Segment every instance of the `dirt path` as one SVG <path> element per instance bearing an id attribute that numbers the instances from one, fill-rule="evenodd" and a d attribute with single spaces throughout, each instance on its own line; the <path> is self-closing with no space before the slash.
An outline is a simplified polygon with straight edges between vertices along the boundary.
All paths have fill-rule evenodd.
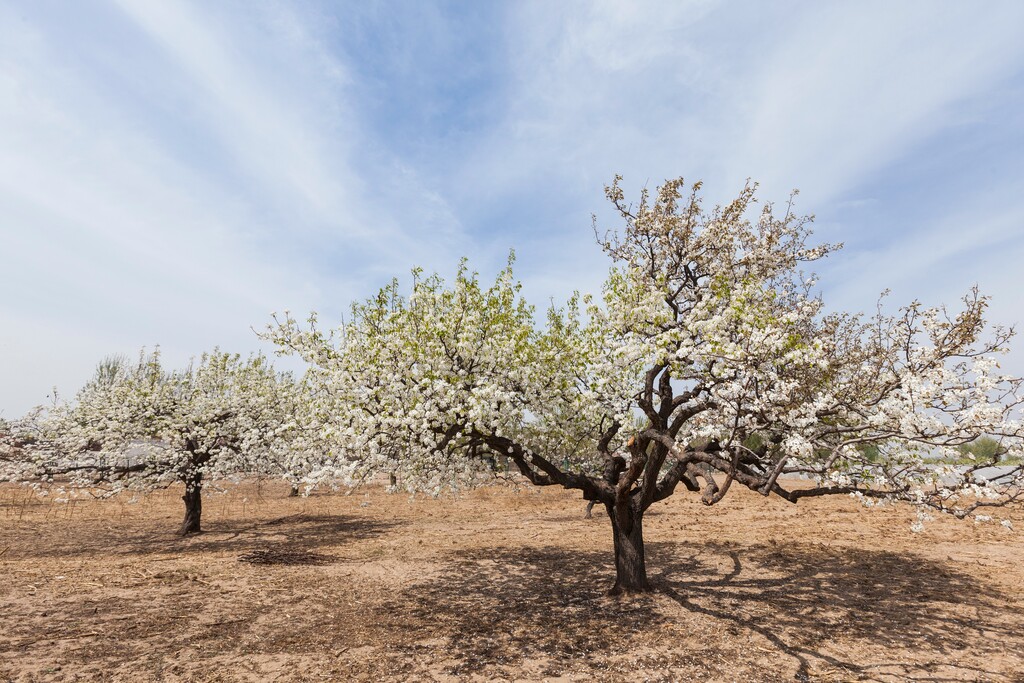
<path id="1" fill-rule="evenodd" d="M 142 498 L 55 504 L 12 487 L 0 488 L 0 681 L 600 680 L 605 681 L 947 680 L 1024 681 L 1024 511 L 1013 511 L 1017 533 L 995 525 L 937 519 L 920 534 L 910 533 L 911 512 L 903 507 L 866 510 L 848 498 L 807 500 L 798 506 L 741 492 L 709 510 L 692 497 L 679 496 L 651 510 L 645 525 L 654 595 L 616 599 L 603 594 L 613 581 L 610 528 L 603 515 L 584 520 L 584 503 L 565 491 L 484 489 L 454 500 L 411 499 L 377 491 L 288 499 L 285 486 L 244 486 L 206 499 L 204 534 L 184 540 L 172 535 L 181 514 L 180 494 L 172 491 Z"/>

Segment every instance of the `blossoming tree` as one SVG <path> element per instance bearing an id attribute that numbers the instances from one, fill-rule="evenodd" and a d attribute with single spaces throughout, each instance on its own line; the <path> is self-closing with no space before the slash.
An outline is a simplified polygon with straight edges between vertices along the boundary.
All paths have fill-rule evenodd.
<path id="1" fill-rule="evenodd" d="M 279 471 L 293 445 L 287 440 L 293 427 L 297 385 L 288 375 L 278 375 L 262 355 L 247 358 L 214 350 L 184 370 L 166 371 L 161 364 L 159 351 L 141 355 L 135 365 L 118 360 L 101 362 L 96 374 L 71 403 L 56 407 L 47 421 L 48 446 L 33 450 L 33 460 L 20 478 L 59 479 L 62 486 L 106 490 L 151 490 L 179 482 L 184 484 L 185 516 L 179 532 L 184 535 L 201 531 L 202 491 L 205 482 L 270 470 Z"/>
<path id="2" fill-rule="evenodd" d="M 386 470 L 401 489 L 432 491 L 475 484 L 493 473 L 494 456 L 507 458 L 531 484 L 580 490 L 584 498 L 604 504 L 612 526 L 617 576 L 613 592 L 648 590 L 642 529 L 644 512 L 682 487 L 713 506 L 737 485 L 794 502 L 806 497 L 848 493 L 866 501 L 906 500 L 920 507 L 961 516 L 1022 498 L 1023 466 L 985 469 L 1022 454 L 1022 379 L 1001 375 L 993 356 L 1003 350 L 1013 331 L 996 328 L 985 336 L 985 298 L 971 291 L 959 313 L 913 303 L 890 315 L 880 309 L 873 317 L 826 312 L 803 268 L 836 250 L 836 245 L 808 245 L 810 219 L 768 204 L 756 212 L 754 186 L 748 186 L 728 206 L 704 209 L 699 188 L 674 179 L 629 208 L 617 179 L 606 191 L 625 227 L 598 240 L 613 262 L 601 301 L 576 296 L 539 326 L 508 266 L 488 288 L 463 264 L 452 283 L 416 272 L 408 299 L 394 281 L 374 298 L 354 306 L 349 320 L 334 332 L 322 332 L 314 313 L 306 325 L 287 315 L 268 329 L 267 337 L 314 365 L 330 399 L 318 411 L 336 416 L 331 436 L 352 462 L 353 476 Z M 958 447 L 984 434 L 999 441 L 988 460 L 957 468 L 939 466 L 935 456 L 959 457 Z"/>
<path id="3" fill-rule="evenodd" d="M 311 381 L 314 371 L 297 380 L 289 373 L 279 373 L 276 378 L 277 385 L 274 392 L 274 418 L 280 426 L 273 438 L 265 442 L 266 456 L 251 464 L 254 468 L 246 473 L 282 479 L 290 486 L 290 496 L 298 496 L 325 482 L 331 485 L 344 484 L 347 480 L 349 462 L 334 451 L 335 441 L 322 437 L 326 429 L 322 415 L 315 412 L 320 404 L 315 393 L 323 387 L 322 383 Z"/>

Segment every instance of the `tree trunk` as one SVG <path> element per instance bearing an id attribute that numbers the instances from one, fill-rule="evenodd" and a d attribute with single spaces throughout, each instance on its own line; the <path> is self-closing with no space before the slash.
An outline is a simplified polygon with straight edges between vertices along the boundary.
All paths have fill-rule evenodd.
<path id="1" fill-rule="evenodd" d="M 201 519 L 202 503 L 201 499 L 202 481 L 202 476 L 201 472 L 194 472 L 186 480 L 186 489 L 182 498 L 185 505 L 185 516 L 179 531 L 180 535 L 187 535 L 201 532 Z"/>
<path id="2" fill-rule="evenodd" d="M 613 508 L 608 506 L 613 529 L 616 570 L 616 581 L 610 594 L 646 592 L 651 590 L 646 574 L 645 555 L 642 528 L 642 513 L 629 512 L 626 528 L 622 527 L 617 519 Z"/>
<path id="3" fill-rule="evenodd" d="M 292 483 L 290 488 L 289 497 L 295 497 L 299 496 L 300 488 L 298 484 Z"/>

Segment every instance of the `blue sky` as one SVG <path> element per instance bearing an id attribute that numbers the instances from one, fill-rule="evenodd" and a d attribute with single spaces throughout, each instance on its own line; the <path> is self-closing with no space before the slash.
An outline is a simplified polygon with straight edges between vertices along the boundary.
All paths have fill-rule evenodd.
<path id="1" fill-rule="evenodd" d="M 275 310 L 318 311 L 335 322 L 349 304 L 416 265 L 449 273 L 463 254 L 483 273 L 494 273 L 514 246 L 526 294 L 536 305 L 600 287 L 608 264 L 592 240 L 591 213 L 613 228 L 601 189 L 618 172 L 631 192 L 676 175 L 705 181 L 709 200 L 727 201 L 749 176 L 761 183 L 761 198 L 780 201 L 800 187 L 798 209 L 815 215 L 818 236 L 848 246 L 819 269 L 827 304 L 838 309 L 871 310 L 881 289 L 893 288 L 893 301 L 953 302 L 975 282 L 994 298 L 991 319 L 1008 324 L 1023 320 L 1024 200 L 1024 2 L 899 2 L 356 2 L 0 1 L 0 416 L 11 418 L 45 399 L 53 386 L 72 395 L 104 355 L 160 344 L 171 364 L 215 346 L 247 352 L 261 346 L 254 334 Z M 1024 353 L 1017 351 L 1003 365 L 1024 374 Z"/>

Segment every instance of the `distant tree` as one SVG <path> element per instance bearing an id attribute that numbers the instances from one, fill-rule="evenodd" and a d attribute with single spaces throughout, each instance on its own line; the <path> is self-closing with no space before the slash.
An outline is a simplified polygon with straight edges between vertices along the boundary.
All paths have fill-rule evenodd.
<path id="1" fill-rule="evenodd" d="M 998 460 L 1000 456 L 1006 452 L 999 441 L 989 436 L 981 436 L 976 439 L 968 443 L 958 446 L 958 451 L 964 456 L 972 460 L 979 460 L 983 462 L 990 462 Z"/>
<path id="2" fill-rule="evenodd" d="M 26 474 L 33 466 L 33 454 L 50 446 L 45 407 L 38 406 L 16 420 L 0 419 L 0 481 L 19 481 L 25 478 Z"/>
<path id="3" fill-rule="evenodd" d="M 214 350 L 183 370 L 167 371 L 162 366 L 159 351 L 141 355 L 134 365 L 121 358 L 109 358 L 100 363 L 93 377 L 70 404 L 58 406 L 47 421 L 51 446 L 34 451 L 31 469 L 22 473 L 71 487 L 102 488 L 111 493 L 126 489 L 147 491 L 181 482 L 184 486 L 185 515 L 179 533 L 189 534 L 201 531 L 202 491 L 205 483 L 263 470 L 275 463 L 275 450 L 282 450 L 294 420 L 287 410 L 293 400 L 289 393 L 294 384 L 287 375 L 278 375 L 263 356 L 247 358 Z"/>
<path id="4" fill-rule="evenodd" d="M 868 443 L 869 444 L 858 444 L 857 449 L 868 462 L 875 463 L 880 462 L 881 458 L 880 448 L 877 445 Z"/>
<path id="5" fill-rule="evenodd" d="M 314 313 L 307 326 L 285 314 L 266 333 L 285 352 L 298 353 L 317 369 L 323 414 L 333 413 L 338 427 L 330 435 L 352 460 L 353 472 L 390 472 L 400 487 L 431 492 L 479 483 L 495 472 L 486 458 L 504 455 L 531 484 L 580 490 L 584 499 L 603 503 L 612 525 L 617 578 L 612 592 L 648 590 L 642 527 L 645 511 L 683 486 L 709 506 L 721 501 L 735 484 L 789 501 L 832 494 L 913 502 L 925 518 L 929 509 L 965 516 L 979 509 L 1021 499 L 1024 475 L 1020 466 L 987 480 L 979 472 L 985 462 L 959 468 L 935 466 L 928 454 L 953 454 L 980 433 L 999 437 L 999 454 L 1021 453 L 1021 379 L 1000 375 L 992 355 L 1003 351 L 1013 332 L 999 328 L 984 338 L 986 299 L 973 290 L 958 313 L 911 303 L 894 314 L 858 315 L 826 313 L 805 267 L 837 249 L 833 245 L 808 245 L 810 219 L 769 204 L 751 216 L 755 189 L 748 185 L 730 205 L 704 210 L 699 187 L 676 179 L 627 206 L 618 178 L 606 191 L 625 227 L 598 239 L 613 264 L 600 302 L 576 296 L 539 324 L 512 274 L 511 263 L 488 288 L 463 264 L 452 283 L 416 272 L 407 299 L 395 281 L 370 300 L 354 305 L 349 320 L 333 333 L 321 332 Z M 785 476 L 800 475 L 807 482 L 791 488 Z"/>
<path id="6" fill-rule="evenodd" d="M 0 418 L 0 481 L 4 480 L 5 474 L 9 477 L 11 472 L 14 470 L 15 463 L 18 458 L 22 442 L 20 436 L 17 432 L 16 428 L 10 421 Z"/>

